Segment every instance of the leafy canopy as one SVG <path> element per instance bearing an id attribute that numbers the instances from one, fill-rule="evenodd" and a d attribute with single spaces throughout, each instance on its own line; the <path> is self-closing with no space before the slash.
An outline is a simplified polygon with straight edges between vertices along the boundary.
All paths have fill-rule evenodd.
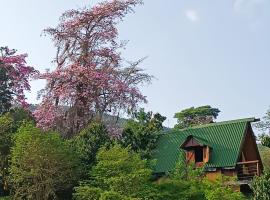
<path id="1" fill-rule="evenodd" d="M 104 113 L 117 113 L 121 111 L 125 112 L 135 109 L 139 103 L 146 102 L 146 97 L 142 95 L 138 86 L 142 84 L 151 82 L 151 77 L 138 67 L 142 60 L 125 64 L 120 52 L 126 44 L 118 41 L 118 29 L 117 24 L 123 19 L 125 15 L 133 11 L 134 6 L 141 4 L 141 0 L 115 0 L 113 1 L 105 1 L 90 8 L 66 11 L 61 17 L 58 27 L 45 29 L 45 33 L 51 36 L 57 49 L 57 55 L 55 59 L 57 65 L 54 71 L 41 74 L 39 78 L 47 80 L 46 88 L 43 91 L 43 99 L 41 105 L 35 113 L 38 124 L 38 126 L 46 130 L 51 128 L 56 129 L 62 133 L 69 136 L 77 133 L 88 124 L 91 119 L 95 117 L 99 119 L 103 117 Z"/>
<path id="2" fill-rule="evenodd" d="M 58 195 L 67 193 L 74 185 L 80 177 L 80 163 L 77 155 L 73 149 L 69 146 L 67 142 L 60 138 L 59 134 L 53 133 L 45 133 L 38 129 L 31 123 L 27 123 L 19 129 L 15 137 L 14 145 L 11 150 L 11 157 L 10 178 L 13 190 L 14 199 L 40 199 L 44 200 L 55 199 L 59 197 Z"/>
<path id="3" fill-rule="evenodd" d="M 8 188 L 7 187 L 7 181 L 9 164 L 8 161 L 10 153 L 11 143 L 12 145 L 13 130 L 12 132 L 13 121 L 11 117 L 7 113 L 4 115 L 0 116 L 0 175 L 1 179 L 0 186 L 0 195 L 6 192 Z"/>
<path id="4" fill-rule="evenodd" d="M 263 146 L 269 147 L 270 149 L 270 133 L 269 135 L 270 131 L 270 110 L 268 110 L 266 114 L 263 118 L 262 121 L 256 123 L 255 126 L 261 133 L 258 138 Z"/>
<path id="5" fill-rule="evenodd" d="M 162 125 L 166 118 L 158 113 L 154 114 L 152 113 L 154 112 L 145 112 L 144 109 L 140 109 L 139 112 L 134 113 L 134 119 L 128 120 L 124 127 L 121 139 L 120 140 L 122 146 L 127 147 L 129 146 L 133 151 L 141 153 L 143 157 L 148 157 L 148 159 L 151 152 L 154 148 L 155 148 L 157 140 L 161 130 L 163 130 L 163 125 Z"/>
<path id="6" fill-rule="evenodd" d="M 9 188 L 7 183 L 8 181 L 8 177 L 9 173 L 8 173 L 10 165 L 9 164 L 10 154 L 10 150 L 13 144 L 13 138 L 17 130 L 22 124 L 23 123 L 28 121 L 32 121 L 33 119 L 30 113 L 22 108 L 17 107 L 12 109 L 7 113 L 0 115 L 0 177 L 2 177 L 0 184 L 0 194 L 5 193 L 7 193 Z"/>
<path id="7" fill-rule="evenodd" d="M 89 198 L 90 199 L 98 199 L 100 196 L 100 199 L 110 199 L 107 196 L 115 197 L 113 199 L 117 199 L 117 197 L 121 197 L 120 199 L 132 198 L 137 196 L 144 188 L 147 184 L 149 180 L 151 174 L 151 170 L 147 166 L 147 162 L 141 159 L 139 154 L 132 152 L 126 148 L 121 148 L 118 144 L 109 149 L 101 148 L 97 155 L 97 163 L 90 172 L 90 180 L 78 187 L 75 188 L 76 192 L 74 196 L 76 200 L 81 200 L 85 199 L 87 193 L 88 195 L 92 191 L 97 191 L 97 197 Z"/>
<path id="8" fill-rule="evenodd" d="M 91 166 L 95 163 L 96 159 L 96 155 L 98 151 L 102 146 L 108 145 L 112 142 L 111 141 L 106 128 L 102 123 L 98 122 L 92 122 L 76 136 L 75 137 L 71 139 L 71 143 L 74 147 L 78 153 L 79 157 L 86 167 L 90 167 Z"/>
<path id="9" fill-rule="evenodd" d="M 196 107 L 198 108 L 193 107 L 186 109 L 183 110 L 179 112 L 175 113 L 174 118 L 178 119 L 177 120 L 177 125 L 176 123 L 175 128 L 179 128 L 181 129 L 204 124 L 213 123 L 214 121 L 214 119 L 216 119 L 220 111 L 218 108 L 212 108 L 211 106 L 207 105 L 206 106 Z"/>

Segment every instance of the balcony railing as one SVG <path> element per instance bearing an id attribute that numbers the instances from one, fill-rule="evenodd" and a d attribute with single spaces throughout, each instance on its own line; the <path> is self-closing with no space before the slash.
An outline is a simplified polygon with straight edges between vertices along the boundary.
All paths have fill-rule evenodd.
<path id="1" fill-rule="evenodd" d="M 255 176 L 257 175 L 258 177 L 260 174 L 260 170 L 259 161 L 257 160 L 253 161 L 251 161 L 239 162 L 237 164 L 237 176 L 239 181 L 246 181 L 250 180 Z"/>

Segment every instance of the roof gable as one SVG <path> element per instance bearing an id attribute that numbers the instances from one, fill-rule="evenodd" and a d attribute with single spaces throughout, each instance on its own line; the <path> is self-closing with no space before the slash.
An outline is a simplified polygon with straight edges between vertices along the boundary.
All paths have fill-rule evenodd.
<path id="1" fill-rule="evenodd" d="M 187 136 L 185 140 L 180 146 L 183 150 L 184 149 L 189 147 L 202 146 L 206 146 L 211 147 L 209 143 L 205 140 L 197 136 L 190 135 L 188 136 Z"/>
<path id="2" fill-rule="evenodd" d="M 248 124 L 255 121 L 255 118 L 248 118 L 246 119 L 234 120 L 230 121 L 214 123 L 180 130 L 176 130 L 165 133 L 160 136 L 157 146 L 153 153 L 153 157 L 157 160 L 155 171 L 158 172 L 164 172 L 171 171 L 175 166 L 177 162 L 184 159 L 184 152 L 179 146 L 186 141 L 187 137 L 192 135 L 199 142 L 197 143 L 202 143 L 212 148 L 210 160 L 206 165 L 206 167 L 231 167 L 236 165 L 238 159 L 239 153 L 246 129 Z"/>

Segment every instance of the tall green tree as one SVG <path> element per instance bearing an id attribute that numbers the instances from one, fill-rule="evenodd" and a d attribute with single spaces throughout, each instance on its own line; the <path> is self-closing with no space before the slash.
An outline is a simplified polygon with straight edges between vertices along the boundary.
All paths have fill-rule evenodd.
<path id="1" fill-rule="evenodd" d="M 130 147 L 133 151 L 141 153 L 142 156 L 148 158 L 150 153 L 153 148 L 154 150 L 159 135 L 161 130 L 163 130 L 163 123 L 166 119 L 167 118 L 163 116 L 158 113 L 154 114 L 153 112 L 145 112 L 144 109 L 140 109 L 139 112 L 134 113 L 134 118 L 127 121 L 127 122 L 124 126 L 122 137 L 120 140 L 121 145 L 125 147 L 131 146 Z"/>
<path id="2" fill-rule="evenodd" d="M 190 127 L 198 125 L 208 124 L 209 123 L 213 123 L 214 121 L 217 117 L 220 112 L 221 111 L 217 108 L 212 108 L 211 106 L 207 105 L 205 106 L 197 107 L 193 107 L 185 109 L 179 112 L 175 113 L 174 118 L 178 119 L 177 120 L 177 125 L 176 123 L 175 128 L 179 128 L 181 129 Z"/>
<path id="3" fill-rule="evenodd" d="M 59 134 L 53 133 L 45 133 L 38 129 L 31 123 L 27 123 L 19 129 L 15 137 L 14 145 L 11 150 L 11 158 L 10 177 L 14 199 L 29 199 L 48 200 L 60 198 L 65 199 L 69 198 L 64 196 L 70 192 L 71 193 L 73 187 L 77 182 L 81 171 L 80 166 L 80 162 L 76 153 L 67 142 L 60 138 Z"/>
<path id="4" fill-rule="evenodd" d="M 7 183 L 8 169 L 9 165 L 8 164 L 8 159 L 10 154 L 10 150 L 12 141 L 13 134 L 12 127 L 13 121 L 10 115 L 6 114 L 1 116 L 0 117 L 0 173 L 1 181 L 0 186 L 1 184 L 0 192 L 0 196 L 2 193 L 2 195 L 6 193 L 8 189 Z"/>
<path id="5" fill-rule="evenodd" d="M 27 121 L 33 121 L 33 118 L 30 113 L 22 108 L 16 107 L 11 110 L 7 113 L 0 115 L 0 175 L 1 179 L 0 188 L 0 194 L 5 194 L 7 193 L 9 188 L 7 184 L 7 180 L 9 168 L 9 166 L 10 150 L 13 144 L 12 140 L 17 130 L 22 124 L 23 123 Z"/>
<path id="6" fill-rule="evenodd" d="M 123 148 L 118 145 L 116 145 L 109 149 L 101 148 L 97 155 L 97 164 L 93 168 L 90 173 L 91 179 L 85 183 L 75 189 L 76 191 L 73 197 L 77 200 L 82 200 L 86 199 L 86 194 L 90 194 L 91 192 L 96 191 L 97 196 L 92 196 L 87 200 L 102 199 L 111 199 L 104 196 L 118 197 L 121 199 L 133 198 L 137 197 L 147 184 L 149 180 L 151 174 L 151 170 L 147 166 L 147 162 L 141 159 L 140 155 L 131 151 L 127 148 Z"/>
<path id="7" fill-rule="evenodd" d="M 269 147 L 270 149 L 270 111 L 269 109 L 264 117 L 263 117 L 261 121 L 256 123 L 255 126 L 261 133 L 260 134 L 258 138 L 263 146 Z"/>
<path id="8" fill-rule="evenodd" d="M 82 162 L 88 168 L 94 164 L 96 159 L 96 155 L 98 151 L 101 147 L 105 145 L 110 145 L 111 141 L 106 128 L 101 122 L 91 122 L 88 126 L 81 131 L 78 135 L 71 139 L 71 143 L 72 145 L 76 150 Z"/>

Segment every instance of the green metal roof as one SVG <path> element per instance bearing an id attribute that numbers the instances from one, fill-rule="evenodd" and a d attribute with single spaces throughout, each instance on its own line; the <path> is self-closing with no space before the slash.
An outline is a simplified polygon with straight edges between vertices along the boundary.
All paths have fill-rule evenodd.
<path id="1" fill-rule="evenodd" d="M 255 121 L 255 118 L 246 118 L 244 119 L 234 120 L 203 125 L 185 129 L 168 131 L 168 132 L 161 134 L 156 148 L 153 153 L 153 158 L 157 160 L 155 172 L 167 172 L 173 170 L 177 162 L 183 160 L 184 156 L 184 151 L 179 147 L 185 141 L 187 137 L 192 135 L 196 139 L 202 141 L 212 148 L 209 161 L 205 167 L 231 167 L 235 166 L 239 155 L 239 151 L 244 137 L 246 128 L 248 123 Z"/>

